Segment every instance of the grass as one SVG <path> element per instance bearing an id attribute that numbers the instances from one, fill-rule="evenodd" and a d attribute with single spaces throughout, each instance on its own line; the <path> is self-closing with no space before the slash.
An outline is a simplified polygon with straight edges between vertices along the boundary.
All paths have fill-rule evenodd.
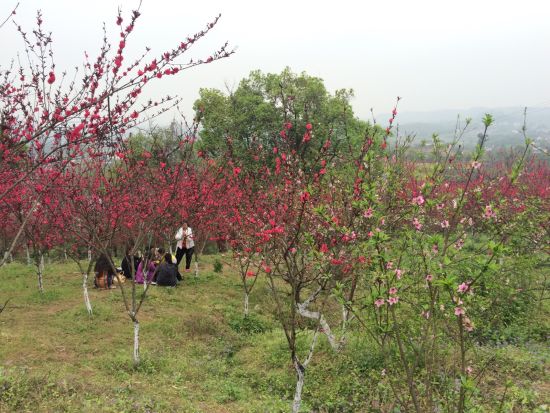
<path id="1" fill-rule="evenodd" d="M 237 275 L 225 264 L 221 273 L 213 272 L 217 256 L 205 256 L 199 279 L 188 278 L 176 289 L 152 288 L 139 316 L 142 363 L 136 368 L 132 365 L 133 326 L 125 311 L 119 289 L 106 291 L 90 290 L 94 316 L 89 318 L 84 307 L 80 278 L 76 266 L 68 263 L 47 266 L 44 280 L 45 294 L 39 294 L 33 268 L 15 262 L 0 269 L 0 300 L 11 299 L 7 308 L 0 316 L 0 412 L 289 412 L 295 381 L 284 335 L 272 317 L 265 285 L 261 279 L 250 297 L 251 319 L 242 319 L 242 294 Z M 303 411 L 323 412 L 382 411 L 370 408 L 374 393 L 379 400 L 388 389 L 380 385 L 381 359 L 373 354 L 363 336 L 352 335 L 344 352 L 335 356 L 323 337 L 306 378 Z M 490 349 L 479 349 L 479 357 L 492 358 L 494 373 L 490 387 L 498 399 L 504 384 L 498 381 L 500 372 L 511 368 L 516 379 L 509 387 L 505 406 L 513 404 L 507 411 L 549 411 L 528 409 L 543 404 L 548 351 L 536 346 L 531 348 L 502 347 L 496 353 Z M 299 341 L 304 350 L 308 345 L 308 336 L 304 332 Z"/>

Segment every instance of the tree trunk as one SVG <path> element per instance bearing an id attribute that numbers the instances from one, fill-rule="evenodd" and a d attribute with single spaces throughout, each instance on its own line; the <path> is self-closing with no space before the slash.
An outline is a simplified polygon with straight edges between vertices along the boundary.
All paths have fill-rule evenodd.
<path id="1" fill-rule="evenodd" d="M 39 259 L 38 268 L 38 284 L 39 292 L 42 293 L 44 292 L 43 283 L 44 260 L 44 255 L 40 252 L 39 251 L 39 256 L 38 261 Z"/>
<path id="2" fill-rule="evenodd" d="M 300 409 L 302 398 L 302 392 L 304 384 L 305 374 L 305 368 L 296 358 L 293 363 L 297 374 L 297 380 L 294 398 L 292 406 L 292 413 L 298 413 Z"/>
<path id="3" fill-rule="evenodd" d="M 134 321 L 134 347 L 133 356 L 134 366 L 138 365 L 140 361 L 139 354 L 139 323 L 136 318 Z"/>
<path id="4" fill-rule="evenodd" d="M 173 251 L 172 245 L 173 244 L 169 243 L 169 252 L 172 256 L 174 254 Z"/>
<path id="5" fill-rule="evenodd" d="M 194 269 L 195 277 L 196 278 L 198 278 L 199 270 L 198 263 L 196 259 L 194 264 L 195 268 L 195 271 Z"/>
<path id="6" fill-rule="evenodd" d="M 342 330 L 345 331 L 347 324 L 349 313 L 349 312 L 345 305 L 343 305 L 342 308 Z"/>
<path id="7" fill-rule="evenodd" d="M 245 292 L 244 297 L 244 317 L 248 317 L 249 313 L 249 293 L 247 292 Z"/>
<path id="8" fill-rule="evenodd" d="M 340 351 L 341 347 L 344 342 L 345 336 L 344 336 L 338 341 L 332 332 L 330 327 L 323 315 L 318 312 L 312 312 L 306 308 L 309 303 L 307 301 L 301 304 L 297 304 L 297 311 L 301 316 L 312 319 L 318 321 L 323 333 L 325 334 L 333 350 L 336 352 Z"/>
<path id="9" fill-rule="evenodd" d="M 30 254 L 30 253 L 28 245 L 25 245 L 26 255 L 27 261 L 27 265 L 30 266 L 32 265 L 32 260 Z"/>
<path id="10" fill-rule="evenodd" d="M 90 248 L 88 250 L 88 262 L 91 262 L 92 260 L 92 252 Z"/>
<path id="11" fill-rule="evenodd" d="M 87 283 L 88 275 L 87 273 L 83 273 L 83 289 L 84 299 L 87 311 L 90 317 L 91 316 L 93 315 L 91 303 L 89 297 Z"/>
<path id="12" fill-rule="evenodd" d="M 68 260 L 67 252 L 65 248 L 63 249 L 64 257 L 64 262 L 65 264 Z"/>

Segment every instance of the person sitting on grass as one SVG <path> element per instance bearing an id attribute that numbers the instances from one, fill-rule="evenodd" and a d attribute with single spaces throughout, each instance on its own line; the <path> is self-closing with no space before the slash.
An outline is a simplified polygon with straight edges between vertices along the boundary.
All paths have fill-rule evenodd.
<path id="1" fill-rule="evenodd" d="M 95 264 L 94 270 L 95 274 L 94 284 L 95 288 L 107 289 L 112 288 L 117 288 L 111 284 L 113 284 L 113 279 L 115 274 L 114 269 L 109 258 L 106 254 L 101 254 L 98 258 Z"/>
<path id="2" fill-rule="evenodd" d="M 131 247 L 127 247 L 125 255 L 121 263 L 122 273 L 126 279 L 132 279 L 132 275 L 136 273 L 138 267 L 141 260 L 140 252 L 138 251 L 135 255 L 131 256 Z M 133 268 L 131 267 L 133 263 Z"/>
<path id="3" fill-rule="evenodd" d="M 145 281 L 145 276 L 146 274 L 147 283 L 153 282 L 153 279 L 157 265 L 155 263 L 155 257 L 150 251 L 146 258 L 141 261 L 138 266 L 135 276 L 135 282 L 138 284 L 143 284 Z"/>
<path id="4" fill-rule="evenodd" d="M 163 260 L 160 265 L 158 269 L 156 278 L 156 282 L 158 286 L 177 286 L 177 273 L 178 275 L 177 265 L 172 262 L 172 256 L 170 253 L 166 253 Z"/>

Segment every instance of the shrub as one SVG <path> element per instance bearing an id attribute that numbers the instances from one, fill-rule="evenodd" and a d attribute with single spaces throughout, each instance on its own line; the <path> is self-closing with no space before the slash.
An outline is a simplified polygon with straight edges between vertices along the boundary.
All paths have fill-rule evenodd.
<path id="1" fill-rule="evenodd" d="M 223 269 L 223 265 L 221 261 L 218 259 L 217 258 L 214 262 L 213 267 L 213 271 L 216 273 L 221 273 Z"/>

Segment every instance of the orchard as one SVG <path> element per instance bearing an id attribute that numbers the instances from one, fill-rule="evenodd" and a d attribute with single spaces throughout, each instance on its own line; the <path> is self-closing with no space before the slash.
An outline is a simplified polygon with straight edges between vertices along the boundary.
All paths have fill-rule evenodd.
<path id="1" fill-rule="evenodd" d="M 193 122 L 173 122 L 169 128 L 146 128 L 151 121 L 182 104 L 178 96 L 151 97 L 150 86 L 229 57 L 235 52 L 226 42 L 205 56 L 192 55 L 192 48 L 217 27 L 219 15 L 202 29 L 157 52 L 150 50 L 136 57 L 126 53 L 135 31 L 140 29 L 140 11 L 120 12 L 106 26 L 99 54 L 89 55 L 76 73 L 63 72 L 57 65 L 46 16 L 38 13 L 33 30 L 16 25 L 24 45 L 23 57 L 9 67 L 0 66 L 0 411 L 233 412 L 548 412 L 548 305 L 550 194 L 550 165 L 547 153 L 532 144 L 527 110 L 518 146 L 505 153 L 486 151 L 495 121 L 491 114 L 461 122 L 453 139 L 445 142 L 434 134 L 428 154 L 398 128 L 401 100 L 398 96 L 387 121 L 362 120 L 353 113 L 353 90 L 328 91 L 321 79 L 286 68 L 279 74 L 254 71 L 231 92 L 202 88 L 194 105 Z M 184 221 L 192 227 L 194 248 L 192 267 L 184 272 L 185 259 L 178 265 L 183 279 L 173 289 L 154 284 L 162 263 L 140 285 L 132 256 L 142 256 L 143 269 L 156 259 L 149 252 L 158 247 L 176 255 L 175 233 Z M 94 288 L 96 262 L 106 257 L 113 278 L 111 289 Z M 473 127 L 481 129 L 476 146 L 464 147 L 461 134 Z M 132 263 L 128 275 L 118 269 L 124 259 Z"/>

